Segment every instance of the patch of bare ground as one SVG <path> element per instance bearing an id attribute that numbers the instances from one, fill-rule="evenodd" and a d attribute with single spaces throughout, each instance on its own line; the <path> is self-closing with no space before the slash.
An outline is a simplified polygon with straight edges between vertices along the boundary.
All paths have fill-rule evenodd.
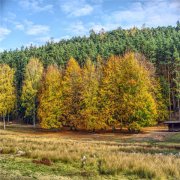
<path id="1" fill-rule="evenodd" d="M 141 133 L 136 134 L 132 134 L 128 133 L 126 129 L 125 129 L 121 131 L 117 128 L 114 132 L 110 129 L 103 131 L 90 132 L 82 130 L 74 131 L 69 130 L 69 128 L 65 128 L 57 130 L 45 130 L 41 129 L 38 125 L 35 129 L 32 125 L 27 125 L 15 124 L 11 123 L 13 124 L 7 125 L 7 130 L 11 130 L 11 133 L 18 133 L 18 136 L 24 136 L 25 133 L 27 137 L 28 136 L 44 136 L 48 138 L 57 137 L 63 138 L 65 139 L 95 141 L 93 140 L 104 141 L 124 141 L 128 140 L 141 141 L 151 140 L 158 141 L 162 141 L 168 136 L 173 134 L 172 132 L 168 132 L 168 130 L 166 126 L 160 125 L 162 126 L 149 127 L 143 128 Z"/>

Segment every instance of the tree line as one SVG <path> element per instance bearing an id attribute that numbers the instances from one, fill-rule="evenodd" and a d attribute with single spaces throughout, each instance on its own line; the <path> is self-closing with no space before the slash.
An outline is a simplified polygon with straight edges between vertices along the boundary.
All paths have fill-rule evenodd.
<path id="1" fill-rule="evenodd" d="M 162 95 L 159 81 L 155 74 L 155 70 L 153 64 L 147 61 L 142 55 L 133 53 L 128 53 L 123 56 L 110 56 L 106 62 L 98 55 L 96 63 L 88 58 L 82 67 L 78 63 L 74 58 L 70 58 L 65 68 L 60 68 L 57 64 L 48 65 L 45 69 L 38 58 L 32 58 L 26 66 L 25 71 L 25 76 L 22 88 L 22 93 L 20 98 L 21 106 L 24 111 L 24 117 L 32 122 L 35 127 L 36 122 L 40 122 L 41 127 L 46 129 L 59 128 L 67 126 L 73 129 L 82 129 L 94 131 L 95 130 L 111 128 L 127 128 L 131 131 L 139 131 L 141 127 L 152 125 L 156 124 L 158 120 L 164 120 L 167 116 L 167 108 Z M 13 110 L 12 107 L 16 108 L 15 104 L 16 91 L 13 82 L 14 70 L 5 64 L 0 67 L 0 72 L 3 76 L 0 86 L 2 102 L 0 100 L 0 111 L 5 123 L 5 117 Z"/>
<path id="2" fill-rule="evenodd" d="M 178 20 L 176 27 L 170 26 L 165 27 L 149 28 L 144 26 L 140 29 L 134 27 L 126 30 L 120 27 L 117 29 L 112 31 L 106 32 L 102 29 L 99 33 L 96 33 L 91 29 L 89 37 L 74 37 L 69 40 L 62 40 L 57 43 L 53 42 L 53 39 L 41 47 L 37 47 L 32 45 L 29 47 L 20 47 L 22 49 L 10 50 L 0 53 L 0 64 L 7 64 L 15 70 L 15 80 L 17 96 L 17 109 L 16 116 L 20 118 L 24 117 L 24 110 L 21 104 L 22 87 L 25 76 L 25 72 L 26 66 L 32 57 L 38 58 L 45 68 L 52 64 L 55 64 L 63 69 L 66 65 L 70 57 L 74 57 L 81 67 L 84 66 L 86 59 L 90 58 L 95 64 L 99 55 L 106 61 L 112 55 L 116 55 L 121 56 L 127 52 L 130 51 L 143 54 L 155 67 L 156 73 L 160 80 L 161 92 L 169 111 L 169 120 L 173 119 L 176 112 L 179 112 L 179 120 L 180 118 L 180 24 Z"/>

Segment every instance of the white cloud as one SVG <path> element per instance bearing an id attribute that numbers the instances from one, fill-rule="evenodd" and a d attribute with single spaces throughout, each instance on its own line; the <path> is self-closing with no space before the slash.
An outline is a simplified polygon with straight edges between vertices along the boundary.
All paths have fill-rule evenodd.
<path id="1" fill-rule="evenodd" d="M 31 35 L 32 35 L 47 34 L 50 30 L 49 26 L 45 25 L 35 24 L 31 21 L 29 21 L 25 20 L 25 30 L 26 34 Z"/>
<path id="2" fill-rule="evenodd" d="M 104 13 L 102 17 L 101 18 L 101 24 L 95 24 L 91 26 L 93 30 L 94 29 L 97 30 L 101 28 L 102 26 L 107 32 L 107 30 L 111 30 L 121 26 L 123 28 L 127 29 L 132 27 L 135 26 L 140 28 L 144 23 L 149 27 L 165 26 L 170 25 L 175 25 L 176 21 L 180 19 L 180 15 L 178 9 L 180 4 L 178 0 L 170 1 L 161 0 L 158 0 L 154 1 L 145 1 L 141 2 L 136 1 L 136 2 L 130 4 L 130 6 L 125 8 L 126 9 L 117 10 L 108 14 Z"/>
<path id="3" fill-rule="evenodd" d="M 15 28 L 18 30 L 24 30 L 25 29 L 24 25 L 18 22 L 15 23 Z"/>
<path id="4" fill-rule="evenodd" d="M 131 28 L 135 26 L 139 28 L 141 28 L 144 23 L 148 27 L 155 27 L 160 26 L 175 25 L 176 21 L 180 19 L 180 15 L 178 9 L 180 4 L 178 0 L 167 1 L 165 0 L 158 0 L 154 1 L 133 1 L 128 7 L 124 7 L 124 9 L 120 9 L 116 8 L 116 10 L 109 13 L 101 11 L 102 12 L 98 14 L 97 15 L 95 11 L 95 16 L 98 17 L 98 21 L 93 22 L 85 23 L 82 21 L 78 21 L 73 23 L 67 28 L 68 32 L 71 36 L 75 36 L 80 35 L 80 36 L 88 34 L 90 29 L 92 29 L 96 32 L 100 32 L 103 28 L 106 32 L 107 31 L 119 28 L 117 27 L 123 27 L 121 28 L 127 29 Z M 97 12 L 97 9 L 93 9 L 96 10 Z"/>
<path id="5" fill-rule="evenodd" d="M 86 0 L 81 0 L 79 1 L 68 1 L 61 5 L 61 7 L 62 11 L 63 11 L 70 16 L 73 16 L 78 17 L 87 15 L 91 14 L 93 10 L 93 6 L 92 6 L 86 2 L 84 1 Z"/>
<path id="6" fill-rule="evenodd" d="M 88 30 L 85 26 L 82 21 L 78 21 L 74 23 L 73 23 L 67 28 L 68 32 L 76 36 L 77 35 L 83 35 L 87 33 L 88 31 Z"/>
<path id="7" fill-rule="evenodd" d="M 26 33 L 29 35 L 33 35 L 46 34 L 48 31 L 49 33 L 49 27 L 48 26 L 40 25 L 32 25 L 31 27 L 27 29 Z"/>
<path id="8" fill-rule="evenodd" d="M 174 0 L 171 2 L 171 6 L 177 8 L 178 8 L 179 11 L 180 5 L 180 1 L 178 0 Z"/>
<path id="9" fill-rule="evenodd" d="M 53 6 L 52 4 L 47 4 L 45 5 L 43 0 L 20 0 L 19 3 L 21 6 L 22 7 L 25 9 L 32 10 L 30 11 L 38 12 L 47 11 L 52 12 Z"/>
<path id="10" fill-rule="evenodd" d="M 0 47 L 0 52 L 2 52 L 6 49 Z"/>
<path id="11" fill-rule="evenodd" d="M 36 38 L 36 41 L 40 42 L 44 42 L 42 43 L 47 42 L 51 40 L 51 37 L 47 36 L 43 37 L 40 37 Z"/>
<path id="12" fill-rule="evenodd" d="M 12 13 L 13 12 L 8 12 L 6 17 L 3 18 L 2 20 L 3 20 L 5 24 L 9 24 L 13 25 L 14 28 L 18 30 L 24 30 L 24 25 L 16 20 L 17 19 L 16 14 Z"/>
<path id="13" fill-rule="evenodd" d="M 100 32 L 101 29 L 104 29 L 106 31 L 112 30 L 117 28 L 120 27 L 127 29 L 131 28 L 134 26 L 141 28 L 144 22 L 146 26 L 151 27 L 164 26 L 171 25 L 175 25 L 176 21 L 180 19 L 180 15 L 178 12 L 178 8 L 180 3 L 175 0 L 171 2 L 170 2 L 163 0 L 157 0 L 155 1 L 135 2 L 130 4 L 130 6 L 120 10 L 121 9 L 108 13 L 110 14 L 104 13 L 100 14 L 99 21 L 100 22 L 96 22 L 84 23 L 81 21 L 76 22 L 69 26 L 68 30 L 71 34 L 76 35 L 87 35 L 90 29 L 92 29 L 96 32 Z"/>
<path id="14" fill-rule="evenodd" d="M 0 41 L 2 41 L 5 37 L 11 33 L 11 30 L 10 30 L 6 28 L 0 27 Z"/>

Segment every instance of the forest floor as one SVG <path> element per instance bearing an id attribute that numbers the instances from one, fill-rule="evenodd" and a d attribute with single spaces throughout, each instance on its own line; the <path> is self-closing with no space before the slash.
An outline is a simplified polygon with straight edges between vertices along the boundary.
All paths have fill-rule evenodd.
<path id="1" fill-rule="evenodd" d="M 49 179 L 128 179 L 180 179 L 180 174 L 179 170 L 180 164 L 180 133 L 176 132 L 168 132 L 166 126 L 161 126 L 144 128 L 142 132 L 138 134 L 129 134 L 126 132 L 121 133 L 117 130 L 113 134 L 111 131 L 107 132 L 99 132 L 91 133 L 83 131 L 69 131 L 65 130 L 53 132 L 48 131 L 44 131 L 38 128 L 36 129 L 29 125 L 24 125 L 14 124 L 8 125 L 6 130 L 2 130 L 2 124 L 0 124 L 0 179 L 40 179 L 44 180 Z"/>

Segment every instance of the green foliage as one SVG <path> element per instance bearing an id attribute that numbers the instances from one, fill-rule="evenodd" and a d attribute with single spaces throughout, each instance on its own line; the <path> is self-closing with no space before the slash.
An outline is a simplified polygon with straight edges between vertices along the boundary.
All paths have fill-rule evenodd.
<path id="1" fill-rule="evenodd" d="M 141 127 L 138 123 L 134 122 L 133 122 L 129 124 L 128 127 L 129 132 L 136 133 L 140 132 Z"/>
<path id="2" fill-rule="evenodd" d="M 94 62 L 99 54 L 105 60 L 109 58 L 111 54 L 118 55 L 123 55 L 126 51 L 130 50 L 136 52 L 144 54 L 150 62 L 154 63 L 156 68 L 156 72 L 159 76 L 164 78 L 164 84 L 168 84 L 170 95 L 168 95 L 166 90 L 162 89 L 163 97 L 168 104 L 168 105 L 172 104 L 173 98 L 175 99 L 173 105 L 173 111 L 177 108 L 178 95 L 177 90 L 177 73 L 177 68 L 175 60 L 179 56 L 177 52 L 180 52 L 180 43 L 179 22 L 177 22 L 177 26 L 175 27 L 170 26 L 166 27 L 148 28 L 144 28 L 140 29 L 136 28 L 132 28 L 127 30 L 121 28 L 108 32 L 100 31 L 102 32 L 96 33 L 90 30 L 90 37 L 76 37 L 69 40 L 62 40 L 58 43 L 50 42 L 46 43 L 46 45 L 39 47 L 29 46 L 31 47 L 23 47 L 19 49 L 7 51 L 0 53 L 0 63 L 6 63 L 12 67 L 16 70 L 15 74 L 18 99 L 17 101 L 18 105 L 19 115 L 22 115 L 19 97 L 21 96 L 22 86 L 24 78 L 25 71 L 25 67 L 28 62 L 30 58 L 35 57 L 42 60 L 43 65 L 46 67 L 51 64 L 56 64 L 62 67 L 66 66 L 66 64 L 70 57 L 74 57 L 82 67 L 84 65 L 85 61 L 88 57 Z M 172 100 L 167 100 L 170 98 Z"/>
<path id="3" fill-rule="evenodd" d="M 41 63 L 40 63 L 38 59 L 36 59 L 32 58 L 26 67 L 25 75 L 25 79 L 23 83 L 23 88 L 21 98 L 22 104 L 21 104 L 25 109 L 25 117 L 33 117 L 33 123 L 35 127 L 36 110 L 37 104 L 37 95 L 39 90 L 40 84 L 41 78 L 42 80 L 43 67 Z"/>

